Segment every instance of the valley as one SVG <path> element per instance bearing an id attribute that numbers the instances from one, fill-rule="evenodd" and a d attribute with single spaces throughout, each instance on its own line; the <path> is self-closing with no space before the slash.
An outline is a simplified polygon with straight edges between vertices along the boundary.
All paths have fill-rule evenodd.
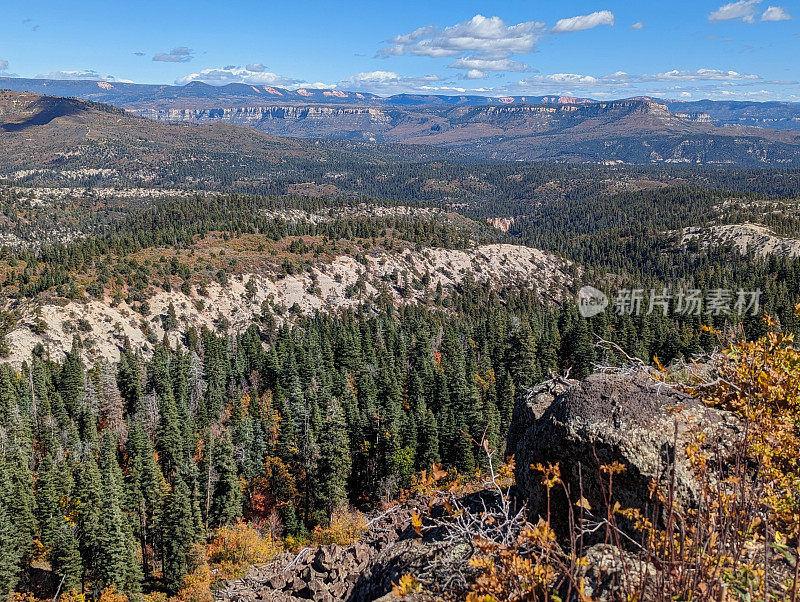
<path id="1" fill-rule="evenodd" d="M 701 585 L 718 595 L 740 574 L 770 576 L 741 587 L 781 598 L 792 592 L 797 434 L 798 359 L 793 337 L 800 336 L 800 149 L 789 106 L 760 107 L 756 116 L 734 104 L 684 106 L 647 98 L 599 102 L 575 97 L 526 99 L 369 94 L 250 86 L 171 86 L 39 80 L 34 91 L 0 91 L 0 582 L 0 593 L 21 601 L 198 602 L 245 600 L 476 600 L 535 599 L 592 600 L 687 598 Z M 587 317 L 578 295 L 587 286 L 605 296 L 607 305 Z M 732 303 L 737 293 L 757 292 L 758 305 L 743 314 Z M 687 290 L 705 304 L 695 312 L 677 311 Z M 741 530 L 768 512 L 772 527 Z M 682 516 L 682 534 L 661 517 Z"/>

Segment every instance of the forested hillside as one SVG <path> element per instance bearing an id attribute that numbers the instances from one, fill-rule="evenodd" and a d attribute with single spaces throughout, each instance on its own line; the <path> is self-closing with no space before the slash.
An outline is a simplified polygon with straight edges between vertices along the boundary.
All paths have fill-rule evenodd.
<path id="1" fill-rule="evenodd" d="M 685 366 L 718 348 L 721 335 L 754 340 L 776 326 L 786 335 L 800 332 L 800 258 L 785 250 L 797 247 L 799 171 L 477 162 L 351 142 L 334 145 L 282 140 L 231 126 L 202 127 L 151 122 L 81 101 L 19 96 L 4 118 L 0 223 L 0 593 L 79 602 L 90 599 L 208 600 L 214 587 L 283 550 L 355 540 L 366 527 L 361 514 L 409 497 L 409 490 L 443 473 L 459 483 L 487 467 L 480 440 L 502 457 L 514 407 L 531 387 L 558 374 L 581 379 L 602 365 Z M 651 290 L 676 301 L 685 291 L 727 302 L 684 313 L 653 310 Z M 733 245 L 719 228 L 754 227 L 784 244 L 755 249 Z M 575 297 L 587 285 L 608 295 L 607 311 L 584 318 Z M 756 291 L 758 305 L 732 312 L 738 294 Z M 632 291 L 641 295 L 639 309 L 630 304 Z"/>

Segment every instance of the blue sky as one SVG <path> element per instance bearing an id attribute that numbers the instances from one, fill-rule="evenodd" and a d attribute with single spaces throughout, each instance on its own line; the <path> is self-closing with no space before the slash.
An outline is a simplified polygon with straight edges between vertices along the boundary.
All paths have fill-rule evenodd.
<path id="1" fill-rule="evenodd" d="M 0 26 L 0 75 L 97 79 L 173 84 L 199 80 L 214 84 L 238 82 L 294 88 L 325 87 L 389 94 L 401 92 L 468 93 L 515 96 L 553 94 L 608 98 L 644 95 L 687 99 L 716 98 L 800 101 L 800 0 L 741 0 L 731 3 L 701 0 L 617 1 L 406 1 L 401 3 L 300 1 L 292 2 L 105 1 L 34 0 L 6 4 Z"/>

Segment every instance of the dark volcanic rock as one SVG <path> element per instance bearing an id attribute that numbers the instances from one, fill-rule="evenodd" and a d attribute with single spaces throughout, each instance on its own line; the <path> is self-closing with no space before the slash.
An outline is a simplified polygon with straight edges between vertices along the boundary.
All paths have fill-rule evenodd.
<path id="1" fill-rule="evenodd" d="M 649 486 L 654 479 L 667 491 L 673 478 L 676 503 L 691 504 L 697 499 L 698 485 L 686 461 L 685 446 L 700 433 L 705 433 L 705 447 L 717 449 L 725 455 L 737 439 L 738 423 L 732 414 L 706 406 L 695 398 L 643 377 L 609 374 L 595 374 L 580 382 L 560 380 L 543 383 L 519 400 L 515 408 L 508 440 L 507 452 L 516 456 L 516 477 L 518 490 L 528 503 L 532 518 L 547 513 L 546 490 L 541 483 L 541 473 L 531 468 L 532 464 L 559 464 L 562 478 L 569 489 L 572 503 L 582 495 L 588 501 L 595 516 L 606 517 L 606 508 L 601 483 L 607 483 L 609 477 L 601 475 L 599 466 L 619 462 L 627 468 L 623 473 L 614 475 L 612 498 L 624 507 L 645 508 L 649 501 Z M 551 512 L 554 526 L 563 533 L 568 519 L 567 501 L 561 487 L 551 490 Z"/>
<path id="2" fill-rule="evenodd" d="M 411 518 L 414 511 L 424 512 L 425 504 L 418 500 L 410 500 L 401 508 L 396 508 L 374 520 L 363 539 L 346 548 L 334 545 L 306 549 L 297 555 L 283 554 L 268 565 L 252 568 L 245 578 L 228 583 L 214 595 L 217 599 L 243 602 L 259 600 L 280 602 L 313 601 L 332 602 L 336 601 L 365 602 L 375 600 L 388 594 L 403 574 L 419 572 L 429 560 L 442 551 L 439 544 L 418 539 L 411 527 Z"/>

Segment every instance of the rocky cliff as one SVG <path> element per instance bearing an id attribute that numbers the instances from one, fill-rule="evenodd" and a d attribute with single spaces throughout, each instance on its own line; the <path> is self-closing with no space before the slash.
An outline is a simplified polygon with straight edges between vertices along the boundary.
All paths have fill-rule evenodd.
<path id="1" fill-rule="evenodd" d="M 253 103 L 192 106 L 188 104 L 139 106 L 129 108 L 138 114 L 152 119 L 198 123 L 225 122 L 249 126 L 274 135 L 308 138 L 334 138 L 443 147 L 465 154 L 509 160 L 616 161 L 635 163 L 671 162 L 755 164 L 791 164 L 800 161 L 800 147 L 795 132 L 748 128 L 719 127 L 705 112 L 672 112 L 667 104 L 646 98 L 602 102 L 564 102 L 465 104 L 440 103 L 396 106 L 385 103 L 351 105 L 310 103 Z"/>

